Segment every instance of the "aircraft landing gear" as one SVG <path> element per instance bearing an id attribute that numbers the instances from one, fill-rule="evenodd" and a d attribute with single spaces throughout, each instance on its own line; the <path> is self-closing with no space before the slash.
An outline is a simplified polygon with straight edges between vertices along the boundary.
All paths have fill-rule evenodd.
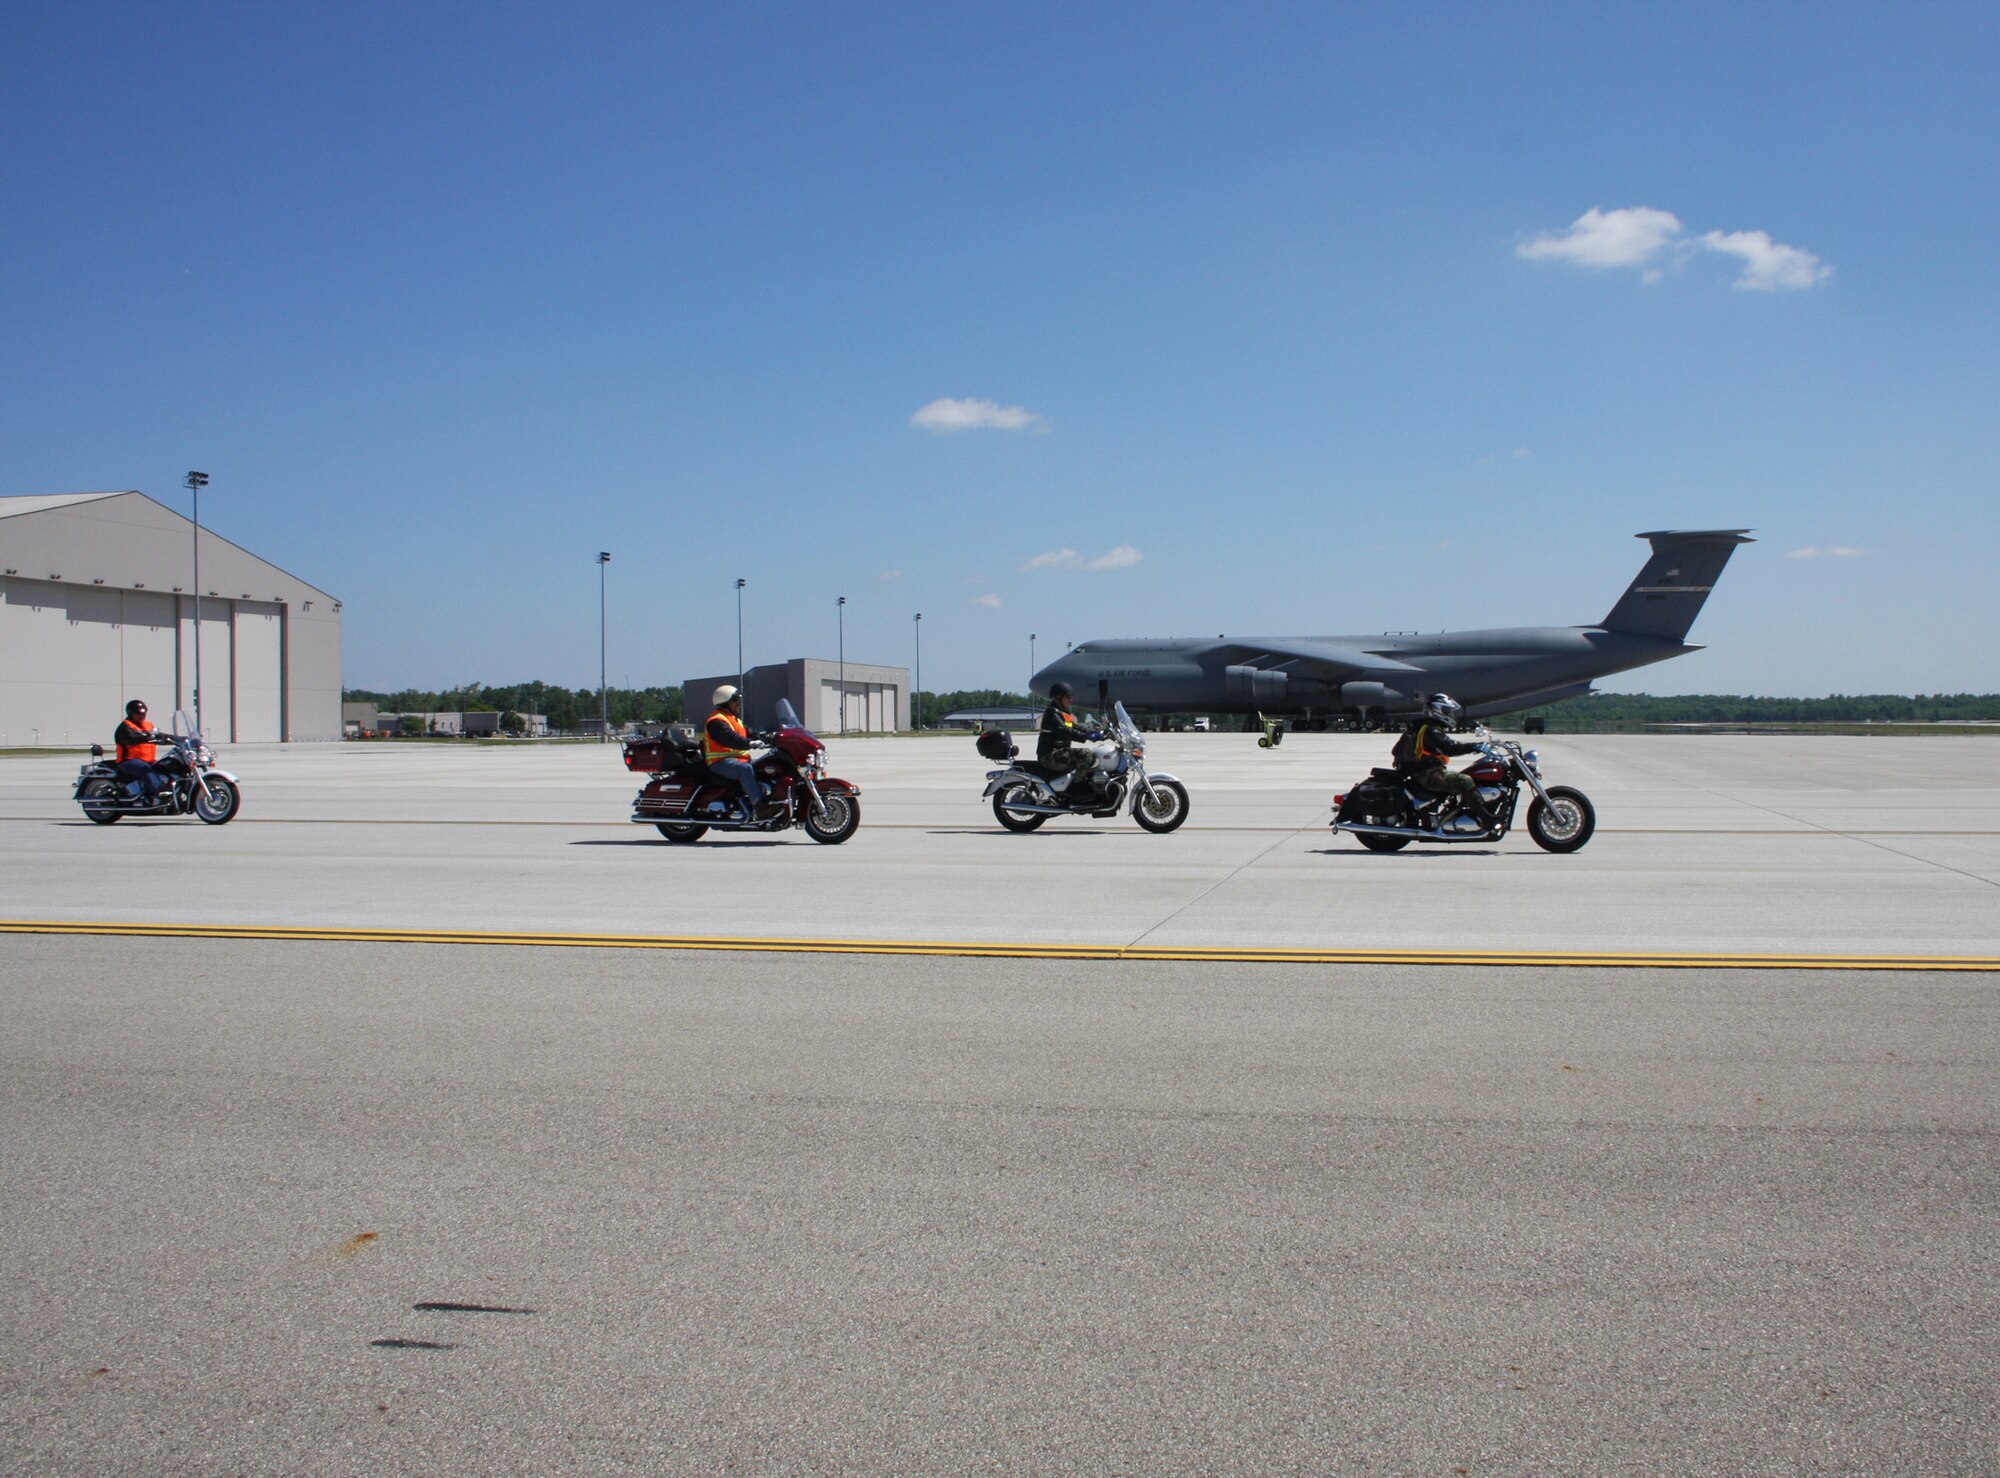
<path id="1" fill-rule="evenodd" d="M 1259 748 L 1269 749 L 1277 747 L 1282 741 L 1285 732 L 1283 719 L 1267 718 L 1260 712 L 1258 718 L 1264 732 L 1258 741 Z"/>

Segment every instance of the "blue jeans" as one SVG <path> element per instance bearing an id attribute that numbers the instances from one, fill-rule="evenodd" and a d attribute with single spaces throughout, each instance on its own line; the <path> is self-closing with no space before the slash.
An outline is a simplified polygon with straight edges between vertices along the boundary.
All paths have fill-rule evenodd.
<path id="1" fill-rule="evenodd" d="M 158 774 L 151 763 L 141 760 L 118 761 L 115 771 L 123 780 L 137 782 L 141 787 L 142 798 L 149 803 L 153 800 L 166 783 L 164 777 Z"/>
<path id="2" fill-rule="evenodd" d="M 752 764 L 748 760 L 734 759 L 725 759 L 712 762 L 708 767 L 719 776 L 733 781 L 743 790 L 753 813 L 766 794 L 768 788 L 755 774 Z"/>

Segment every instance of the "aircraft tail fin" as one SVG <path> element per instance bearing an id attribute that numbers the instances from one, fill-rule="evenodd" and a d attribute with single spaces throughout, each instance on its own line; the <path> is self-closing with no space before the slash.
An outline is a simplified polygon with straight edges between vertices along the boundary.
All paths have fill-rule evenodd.
<path id="1" fill-rule="evenodd" d="M 1658 531 L 1637 535 L 1651 542 L 1653 554 L 1600 625 L 1615 632 L 1683 641 L 1736 546 L 1753 541 L 1746 530 L 1706 530 L 1698 531 Z"/>

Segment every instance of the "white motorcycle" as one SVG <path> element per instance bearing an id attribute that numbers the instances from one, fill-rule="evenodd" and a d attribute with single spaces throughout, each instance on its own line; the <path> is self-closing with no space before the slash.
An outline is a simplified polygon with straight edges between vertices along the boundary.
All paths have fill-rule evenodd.
<path id="1" fill-rule="evenodd" d="M 171 734 L 157 734 L 155 744 L 167 746 L 170 752 L 154 763 L 154 774 L 164 783 L 149 801 L 138 784 L 118 774 L 115 763 L 105 761 L 103 745 L 91 745 L 92 760 L 80 768 L 73 796 L 91 822 L 109 825 L 126 816 L 179 816 L 191 813 L 207 824 L 224 825 L 236 815 L 241 801 L 239 783 L 235 774 L 215 768 L 215 758 L 185 710 L 177 710 L 173 717 Z"/>
<path id="2" fill-rule="evenodd" d="M 1054 788 L 1061 776 L 1021 758 L 1007 730 L 983 732 L 976 741 L 979 754 L 1005 767 L 988 772 L 984 795 L 991 798 L 996 819 L 1009 831 L 1030 832 L 1054 816 L 1081 815 L 1109 819 L 1128 807 L 1141 828 L 1156 833 L 1172 832 L 1186 820 L 1189 804 L 1187 791 L 1178 779 L 1164 773 L 1149 773 L 1144 764 L 1144 739 L 1122 704 L 1117 703 L 1111 729 L 1082 743 L 1095 759 L 1089 771 L 1075 772 L 1062 790 Z"/>

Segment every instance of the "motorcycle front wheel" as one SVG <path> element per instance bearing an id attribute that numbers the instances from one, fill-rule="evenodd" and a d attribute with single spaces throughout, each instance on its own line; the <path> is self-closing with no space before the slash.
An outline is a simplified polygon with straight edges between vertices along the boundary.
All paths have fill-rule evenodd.
<path id="1" fill-rule="evenodd" d="M 810 837 L 817 842 L 827 844 L 839 844 L 850 838 L 858 828 L 860 817 L 858 802 L 853 797 L 839 794 L 823 794 L 821 798 L 824 811 L 824 818 L 808 804 L 805 811 L 803 826 Z"/>
<path id="2" fill-rule="evenodd" d="M 1143 829 L 1155 833 L 1166 833 L 1175 830 L 1186 820 L 1189 809 L 1189 800 L 1185 787 L 1175 780 L 1153 780 L 1150 794 L 1142 786 L 1135 800 L 1133 817 Z"/>
<path id="3" fill-rule="evenodd" d="M 1581 792 L 1569 787 L 1551 787 L 1548 791 L 1549 800 L 1546 804 L 1538 795 L 1527 813 L 1527 825 L 1531 838 L 1542 848 L 1553 853 L 1567 853 L 1577 851 L 1586 844 L 1594 832 L 1595 819 L 1592 804 Z"/>
<path id="4" fill-rule="evenodd" d="M 1033 792 L 1025 783 L 1015 783 L 1005 787 L 994 795 L 993 807 L 996 818 L 1002 826 L 1011 831 L 1023 833 L 1030 832 L 1041 826 L 1048 818 L 1047 814 L 1012 810 L 1009 806 L 1027 804 Z"/>
<path id="5" fill-rule="evenodd" d="M 699 840 L 709 828 L 705 825 L 680 823 L 656 823 L 656 828 L 661 835 L 670 841 L 678 843 L 689 843 Z"/>
<path id="6" fill-rule="evenodd" d="M 116 823 L 120 818 L 120 813 L 116 808 L 117 786 L 109 780 L 100 779 L 87 782 L 78 800 L 87 818 L 94 823 L 102 825 Z"/>
<path id="7" fill-rule="evenodd" d="M 240 792 L 231 782 L 214 776 L 196 784 L 193 799 L 193 809 L 198 818 L 205 823 L 213 825 L 225 824 L 234 817 L 240 807 Z"/>

